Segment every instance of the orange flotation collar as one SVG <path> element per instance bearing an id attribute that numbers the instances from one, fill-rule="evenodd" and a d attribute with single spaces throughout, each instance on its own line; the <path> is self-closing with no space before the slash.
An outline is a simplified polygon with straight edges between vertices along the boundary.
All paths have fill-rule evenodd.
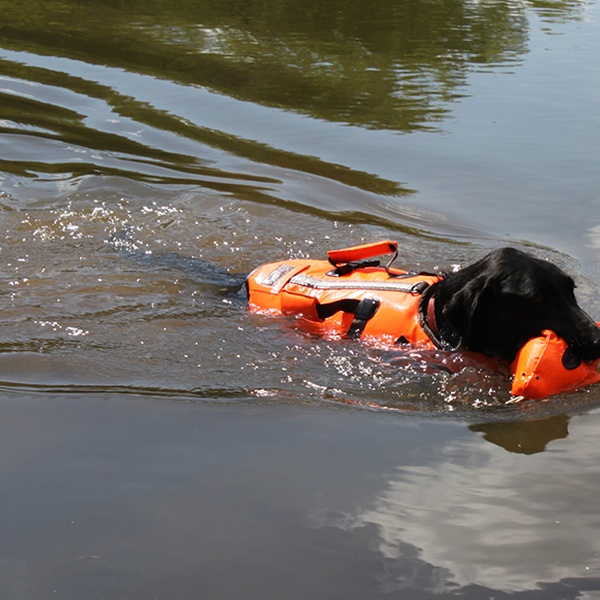
<path id="1" fill-rule="evenodd" d="M 438 336 L 432 301 L 428 292 L 429 287 L 443 279 L 437 274 L 408 272 L 390 266 L 397 255 L 398 243 L 388 240 L 376 243 L 329 251 L 329 260 L 315 260 L 297 259 L 268 263 L 257 268 L 248 276 L 247 283 L 250 309 L 255 312 L 298 316 L 305 328 L 324 335 L 357 338 L 380 345 L 409 344 L 431 349 L 452 350 Z M 599 360 L 592 363 L 583 363 L 575 369 L 567 370 L 561 362 L 567 343 L 550 331 L 525 343 L 511 366 L 513 374 L 512 395 L 529 399 L 542 398 L 600 381 Z M 386 266 L 381 266 L 379 261 L 369 259 L 388 253 L 394 254 Z M 481 364 L 489 364 L 488 358 L 481 355 Z"/>
<path id="2" fill-rule="evenodd" d="M 600 382 L 600 374 L 598 370 L 600 359 L 592 362 L 582 362 L 577 368 L 569 370 L 563 366 L 562 356 L 567 348 L 567 343 L 555 333 L 549 330 L 544 330 L 541 336 L 532 339 L 522 346 L 511 366 L 511 370 L 513 374 L 512 393 L 516 397 L 521 396 L 528 399 L 541 399 L 555 394 L 569 392 L 581 387 Z"/>

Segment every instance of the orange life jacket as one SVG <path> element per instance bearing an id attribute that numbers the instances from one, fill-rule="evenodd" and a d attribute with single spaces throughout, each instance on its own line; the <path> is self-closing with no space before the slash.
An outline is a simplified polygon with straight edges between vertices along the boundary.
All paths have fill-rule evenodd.
<path id="1" fill-rule="evenodd" d="M 427 301 L 426 289 L 443 278 L 438 275 L 423 273 L 411 273 L 390 267 L 397 254 L 397 242 L 387 241 L 328 251 L 329 261 L 299 259 L 268 263 L 257 268 L 248 276 L 247 283 L 250 310 L 261 313 L 296 315 L 309 330 L 323 334 L 356 338 L 381 345 L 400 344 L 405 343 L 431 349 L 449 349 L 428 325 L 428 313 L 433 305 Z M 599 360 L 592 363 L 583 363 L 574 370 L 566 370 L 561 361 L 567 343 L 552 332 L 544 332 L 542 336 L 532 339 L 523 346 L 511 366 L 513 374 L 512 395 L 530 399 L 541 398 L 600 381 Z M 370 258 L 391 252 L 394 256 L 385 267 Z M 489 358 L 481 355 L 478 364 L 492 366 Z"/>
<path id="2" fill-rule="evenodd" d="M 439 275 L 410 273 L 393 268 L 380 266 L 378 261 L 364 261 L 365 257 L 375 256 L 397 248 L 395 242 L 385 242 L 329 252 L 331 262 L 323 260 L 289 260 L 262 265 L 253 271 L 247 279 L 250 310 L 280 314 L 298 315 L 310 330 L 325 334 L 359 338 L 382 344 L 407 343 L 435 347 L 431 338 L 426 331 L 419 307 L 423 292 L 432 284 L 442 280 Z"/>

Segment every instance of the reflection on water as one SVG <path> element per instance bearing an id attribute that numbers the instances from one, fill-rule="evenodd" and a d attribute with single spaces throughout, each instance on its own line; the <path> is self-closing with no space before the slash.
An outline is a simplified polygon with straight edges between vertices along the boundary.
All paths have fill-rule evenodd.
<path id="1" fill-rule="evenodd" d="M 526 454 L 533 454 L 544 451 L 549 443 L 555 440 L 568 437 L 568 429 L 569 417 L 564 414 L 542 420 L 495 422 L 469 426 L 472 431 L 483 433 L 484 439 L 505 449 L 510 452 Z"/>
<path id="2" fill-rule="evenodd" d="M 507 445 L 510 452 L 491 444 L 482 444 L 476 439 L 455 440 L 436 448 L 433 455 L 426 451 L 394 470 L 383 488 L 373 500 L 352 513 L 335 515 L 325 512 L 315 517 L 315 526 L 367 531 L 388 568 L 384 582 L 386 592 L 414 587 L 417 575 L 424 576 L 423 567 L 414 569 L 414 578 L 407 577 L 406 563 L 424 562 L 432 568 L 424 586 L 436 593 L 448 592 L 455 586 L 476 585 L 505 592 L 541 589 L 540 597 L 553 597 L 550 583 L 564 581 L 567 587 L 583 585 L 597 591 L 597 579 L 600 575 L 600 538 L 595 499 L 600 487 L 600 479 L 597 475 L 597 419 L 572 422 L 573 435 L 566 441 L 566 416 L 532 424 L 499 424 L 472 428 L 485 431 L 486 440 L 492 434 L 494 444 Z M 530 455 L 554 438 L 546 452 L 525 457 L 510 446 L 520 437 L 530 447 L 516 449 Z M 563 598 L 582 597 L 565 589 Z M 596 579 L 596 583 L 584 582 L 589 578 Z"/>
<path id="3" fill-rule="evenodd" d="M 547 452 L 528 456 L 510 453 L 481 439 L 453 421 L 397 418 L 358 411 L 307 406 L 197 404 L 129 395 L 44 394 L 26 389 L 2 402 L 0 431 L 4 451 L 0 469 L 4 484 L 0 582 L 3 597 L 30 600 L 53 594 L 66 599 L 120 597 L 143 600 L 150 597 L 191 599 L 206 595 L 219 600 L 234 597 L 243 589 L 245 598 L 259 600 L 273 594 L 296 600 L 308 598 L 446 598 L 546 600 L 552 598 L 575 600 L 600 589 L 597 501 L 600 482 L 596 470 L 598 414 L 572 419 L 570 437 L 550 443 Z"/>
<path id="4" fill-rule="evenodd" d="M 446 103 L 459 96 L 466 72 L 472 64 L 494 64 L 516 59 L 525 52 L 527 21 L 520 3 L 476 3 L 454 2 L 431 6 L 412 0 L 400 3 L 388 0 L 369 7 L 368 12 L 360 2 L 308 2 L 301 7 L 288 0 L 272 0 L 266 4 L 236 1 L 224 3 L 184 1 L 174 5 L 163 0 L 148 5 L 134 2 L 115 10 L 113 3 L 93 4 L 60 2 L 20 5 L 8 2 L 0 3 L 6 24 L 2 30 L 9 47 L 121 67 L 134 72 L 169 78 L 174 82 L 201 85 L 235 98 L 299 111 L 323 119 L 405 130 L 429 126 L 447 112 Z M 570 13 L 575 7 L 561 2 L 561 10 Z"/>
<path id="5" fill-rule="evenodd" d="M 432 125 L 448 112 L 447 103 L 462 96 L 465 76 L 473 67 L 504 65 L 520 60 L 527 50 L 528 22 L 524 5 L 518 2 L 450 2 L 440 5 L 408 0 L 401 3 L 385 0 L 364 10 L 362 2 L 305 2 L 301 8 L 288 0 L 272 0 L 267 3 L 182 1 L 175 4 L 162 0 L 149 3 L 132 2 L 125 5 L 60 2 L 0 3 L 4 17 L 3 34 L 7 48 L 57 56 L 117 67 L 185 84 L 200 85 L 238 99 L 294 110 L 322 119 L 407 131 Z M 531 2 L 548 21 L 577 19 L 584 9 L 580 2 L 561 1 L 553 3 Z"/>

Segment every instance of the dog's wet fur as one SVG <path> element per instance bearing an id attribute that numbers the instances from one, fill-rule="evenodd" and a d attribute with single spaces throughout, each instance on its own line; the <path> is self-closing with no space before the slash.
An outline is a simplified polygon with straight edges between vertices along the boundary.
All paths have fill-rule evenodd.
<path id="1" fill-rule="evenodd" d="M 563 364 L 570 369 L 577 367 L 582 361 L 590 361 L 600 358 L 600 329 L 589 315 L 579 307 L 574 293 L 575 284 L 572 278 L 555 265 L 513 248 L 502 248 L 493 251 L 481 260 L 456 272 L 446 275 L 442 281 L 432 286 L 435 299 L 435 314 L 440 335 L 449 345 L 512 361 L 521 346 L 528 340 L 541 334 L 542 330 L 552 330 L 567 342 L 568 348 L 563 358 Z"/>

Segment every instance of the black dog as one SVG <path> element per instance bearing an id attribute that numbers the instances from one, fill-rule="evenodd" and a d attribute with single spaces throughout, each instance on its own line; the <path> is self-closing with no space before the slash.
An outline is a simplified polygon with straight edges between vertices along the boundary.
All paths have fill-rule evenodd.
<path id="1" fill-rule="evenodd" d="M 553 331 L 567 342 L 568 348 L 563 358 L 564 367 L 574 369 L 582 362 L 600 358 L 600 328 L 578 305 L 574 294 L 575 282 L 557 266 L 512 248 L 503 248 L 494 251 L 476 263 L 446 277 L 440 282 L 430 287 L 430 293 L 434 299 L 436 325 L 441 339 L 452 347 L 476 351 L 491 356 L 513 360 L 521 346 L 528 340 L 541 334 L 542 330 L 548 329 Z"/>

